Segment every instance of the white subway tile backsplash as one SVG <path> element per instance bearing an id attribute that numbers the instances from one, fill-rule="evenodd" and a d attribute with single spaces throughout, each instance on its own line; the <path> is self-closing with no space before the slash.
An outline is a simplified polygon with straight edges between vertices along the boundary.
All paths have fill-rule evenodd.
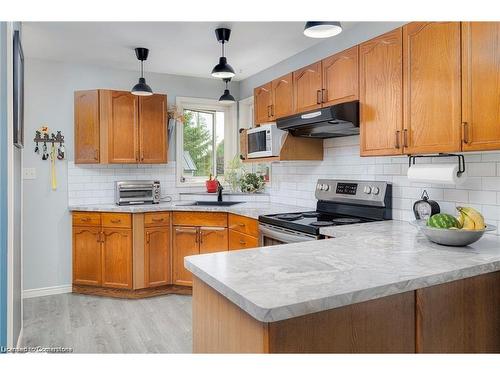
<path id="1" fill-rule="evenodd" d="M 348 137 L 324 140 L 325 158 L 322 162 L 299 162 L 277 163 L 272 165 L 273 187 L 269 192 L 272 202 L 296 204 L 314 207 L 316 202 L 312 193 L 318 178 L 356 179 L 363 180 L 381 180 L 393 183 L 393 218 L 400 220 L 413 220 L 412 204 L 421 197 L 423 190 L 427 190 L 431 199 L 438 201 L 441 207 L 441 211 L 456 214 L 456 206 L 470 206 L 482 211 L 490 224 L 496 225 L 500 219 L 500 152 L 488 152 L 464 154 L 466 160 L 467 178 L 461 185 L 450 185 L 415 183 L 409 182 L 407 176 L 408 156 L 378 157 L 359 157 L 359 136 Z M 417 163 L 456 163 L 456 158 L 438 158 L 424 157 L 418 159 Z M 292 164 L 296 169 L 291 168 Z"/>

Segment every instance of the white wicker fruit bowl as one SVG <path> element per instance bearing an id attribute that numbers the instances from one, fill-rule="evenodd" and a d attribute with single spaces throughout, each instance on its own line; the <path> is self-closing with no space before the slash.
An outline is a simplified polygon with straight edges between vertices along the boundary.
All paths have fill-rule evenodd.
<path id="1" fill-rule="evenodd" d="M 448 229 L 444 229 L 428 227 L 425 220 L 417 220 L 410 222 L 414 225 L 431 241 L 446 246 L 455 246 L 460 247 L 469 245 L 479 240 L 485 232 L 497 230 L 496 226 L 487 224 L 485 229 L 481 230 Z"/>

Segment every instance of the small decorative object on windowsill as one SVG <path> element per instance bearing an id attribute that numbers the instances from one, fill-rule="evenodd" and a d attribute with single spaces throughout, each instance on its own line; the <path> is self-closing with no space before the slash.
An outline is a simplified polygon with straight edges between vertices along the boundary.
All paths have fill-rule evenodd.
<path id="1" fill-rule="evenodd" d="M 209 180 L 206 181 L 206 188 L 208 193 L 216 193 L 219 184 L 217 178 L 213 179 L 211 174 L 210 173 Z"/>
<path id="2" fill-rule="evenodd" d="M 416 201 L 413 206 L 414 215 L 417 220 L 426 220 L 435 214 L 440 213 L 440 206 L 436 201 L 430 200 L 428 194 L 425 189 L 422 194 L 421 200 Z"/>

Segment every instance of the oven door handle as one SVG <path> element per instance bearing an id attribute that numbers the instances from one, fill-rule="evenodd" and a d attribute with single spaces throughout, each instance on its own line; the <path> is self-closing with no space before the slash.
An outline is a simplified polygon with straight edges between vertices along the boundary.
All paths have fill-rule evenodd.
<path id="1" fill-rule="evenodd" d="M 311 241 L 316 239 L 316 238 L 305 235 L 296 234 L 296 235 L 288 233 L 278 230 L 267 227 L 268 226 L 259 225 L 260 237 L 260 246 L 263 246 L 263 237 L 267 237 L 286 243 L 292 243 L 306 241 Z"/>

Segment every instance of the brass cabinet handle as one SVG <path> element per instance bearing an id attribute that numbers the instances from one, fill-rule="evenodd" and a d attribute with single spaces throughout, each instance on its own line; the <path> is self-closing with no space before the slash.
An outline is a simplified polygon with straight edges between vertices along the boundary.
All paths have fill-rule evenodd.
<path id="1" fill-rule="evenodd" d="M 400 147 L 400 132 L 398 129 L 395 133 L 396 136 L 395 141 L 395 147 L 396 149 L 400 149 L 401 145 Z"/>
<path id="2" fill-rule="evenodd" d="M 468 144 L 469 142 L 469 129 L 468 122 L 464 122 L 462 123 L 463 129 L 463 143 Z"/>
<path id="3" fill-rule="evenodd" d="M 121 222 L 121 219 L 113 219 L 109 220 L 112 221 L 110 222 L 116 224 Z"/>
<path id="4" fill-rule="evenodd" d="M 99 159 L 99 151 L 100 150 L 96 149 L 94 151 L 94 160 L 98 161 Z"/>
<path id="5" fill-rule="evenodd" d="M 270 112 L 270 107 L 268 104 L 267 109 L 267 117 L 271 117 Z"/>
<path id="6" fill-rule="evenodd" d="M 150 232 L 146 232 L 146 243 L 148 243 L 149 245 L 150 241 Z"/>
<path id="7" fill-rule="evenodd" d="M 145 151 L 141 150 L 141 156 L 140 157 L 141 161 L 144 161 L 144 152 Z"/>
<path id="8" fill-rule="evenodd" d="M 245 241 L 240 239 L 239 243 L 243 245 L 247 244 L 246 243 Z"/>
<path id="9" fill-rule="evenodd" d="M 326 103 L 327 101 L 327 89 L 323 89 L 322 88 L 321 93 L 322 91 L 321 98 L 322 103 Z"/>
<path id="10" fill-rule="evenodd" d="M 84 217 L 80 219 L 82 222 L 89 222 L 91 219 L 88 217 Z"/>
<path id="11" fill-rule="evenodd" d="M 164 220 L 164 218 L 152 218 L 152 221 L 157 222 L 163 222 Z"/>
<path id="12" fill-rule="evenodd" d="M 139 161 L 139 150 L 136 150 L 136 161 Z"/>
<path id="13" fill-rule="evenodd" d="M 322 90 L 317 90 L 317 104 L 321 104 L 322 102 L 322 97 L 321 99 L 322 94 Z"/>
<path id="14" fill-rule="evenodd" d="M 245 223 L 239 223 L 237 224 L 241 227 L 244 227 L 245 225 Z"/>
<path id="15" fill-rule="evenodd" d="M 404 129 L 403 132 L 403 142 L 404 140 L 403 145 L 405 147 L 409 147 L 408 144 L 408 129 Z"/>
<path id="16" fill-rule="evenodd" d="M 275 116 L 274 115 L 274 104 L 273 104 L 270 106 L 271 110 L 271 117 Z"/>
<path id="17" fill-rule="evenodd" d="M 100 233 L 101 237 L 101 241 L 100 242 L 104 243 L 105 241 L 105 236 L 104 232 L 101 231 Z"/>

